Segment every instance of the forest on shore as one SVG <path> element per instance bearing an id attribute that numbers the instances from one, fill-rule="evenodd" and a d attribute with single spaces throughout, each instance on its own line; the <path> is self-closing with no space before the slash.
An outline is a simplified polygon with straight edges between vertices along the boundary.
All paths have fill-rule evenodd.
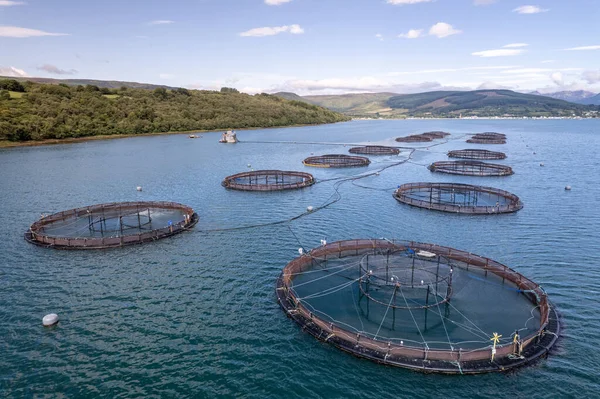
<path id="1" fill-rule="evenodd" d="M 32 82 L 22 82 L 11 79 L 0 79 L 0 140 L 18 142 L 38 140 L 76 138 L 90 136 L 119 135 L 252 128 L 260 128 L 331 123 L 349 120 L 349 117 L 319 106 L 300 101 L 292 101 L 264 93 L 253 95 L 241 93 L 231 88 L 223 88 L 219 91 L 193 90 L 182 88 L 171 89 L 159 87 L 152 90 L 128 87 L 112 88 L 101 88 L 95 85 L 44 84 Z"/>

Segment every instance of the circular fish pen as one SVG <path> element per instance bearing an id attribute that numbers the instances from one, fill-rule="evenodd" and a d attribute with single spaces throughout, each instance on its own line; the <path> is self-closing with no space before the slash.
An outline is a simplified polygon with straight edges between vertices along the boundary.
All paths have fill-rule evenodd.
<path id="1" fill-rule="evenodd" d="M 408 143 L 419 142 L 429 142 L 433 141 L 433 137 L 427 136 L 420 134 L 416 134 L 418 135 L 412 135 L 403 137 L 399 137 L 394 140 L 397 142 L 404 142 Z"/>
<path id="2" fill-rule="evenodd" d="M 502 152 L 498 152 L 482 149 L 464 149 L 462 150 L 453 150 L 448 152 L 448 157 L 452 158 L 456 158 L 476 160 L 500 160 L 506 158 L 506 154 Z"/>
<path id="3" fill-rule="evenodd" d="M 309 173 L 293 171 L 269 170 L 261 170 L 257 171 L 244 172 L 229 176 L 224 179 L 222 184 L 225 188 L 237 190 L 250 191 L 276 191 L 296 189 L 307 187 L 315 183 L 314 177 Z"/>
<path id="4" fill-rule="evenodd" d="M 479 133 L 474 135 L 466 141 L 467 143 L 488 144 L 506 144 L 506 135 L 501 133 L 486 132 L 484 133 Z"/>
<path id="5" fill-rule="evenodd" d="M 354 154 L 375 155 L 397 155 L 400 153 L 400 149 L 393 147 L 381 146 L 377 146 L 371 145 L 373 146 L 354 147 L 349 149 L 349 152 Z"/>
<path id="6" fill-rule="evenodd" d="M 99 249 L 137 244 L 161 239 L 187 230 L 197 224 L 199 218 L 192 208 L 181 204 L 170 202 L 122 202 L 94 205 L 65 211 L 43 217 L 32 225 L 25 234 L 25 238 L 28 242 L 41 246 L 62 249 Z"/>
<path id="7" fill-rule="evenodd" d="M 464 214 L 496 214 L 517 212 L 524 206 L 517 195 L 496 188 L 454 183 L 436 183 L 420 182 L 403 184 L 393 194 L 395 199 L 402 203 L 421 208 L 440 211 Z"/>
<path id="8" fill-rule="evenodd" d="M 312 156 L 304 159 L 303 163 L 305 166 L 327 168 L 333 168 L 354 167 L 367 166 L 371 163 L 368 158 L 360 156 L 353 156 L 341 154 L 326 154 L 328 155 Z"/>
<path id="9" fill-rule="evenodd" d="M 430 171 L 449 174 L 473 176 L 506 176 L 511 175 L 514 173 L 511 167 L 504 165 L 475 161 L 467 160 L 465 161 L 440 161 L 432 163 L 428 168 Z"/>
<path id="10" fill-rule="evenodd" d="M 540 286 L 519 273 L 494 260 L 451 248 L 430 244 L 382 239 L 363 239 L 329 243 L 293 260 L 286 265 L 277 281 L 276 292 L 279 303 L 287 315 L 313 336 L 351 354 L 380 363 L 431 373 L 470 374 L 505 371 L 528 364 L 546 355 L 561 333 L 557 312 Z"/>

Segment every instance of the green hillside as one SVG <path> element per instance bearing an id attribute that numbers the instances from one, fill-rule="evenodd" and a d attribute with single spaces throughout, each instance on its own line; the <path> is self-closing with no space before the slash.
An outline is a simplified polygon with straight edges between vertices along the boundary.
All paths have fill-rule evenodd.
<path id="1" fill-rule="evenodd" d="M 62 84 L 70 86 L 77 86 L 94 85 L 100 88 L 116 89 L 121 87 L 153 90 L 157 88 L 176 89 L 176 87 L 174 87 L 163 85 L 158 85 L 143 83 L 123 81 L 110 81 L 87 79 L 58 79 L 50 78 L 28 77 L 6 77 L 0 76 L 0 80 L 9 79 L 18 81 L 22 83 L 29 81 L 30 82 L 46 84 L 56 84 L 54 85 Z"/>
<path id="2" fill-rule="evenodd" d="M 100 88 L 94 85 L 75 86 L 35 83 L 31 82 L 21 83 L 14 80 L 0 80 L 0 141 L 18 141 L 71 138 L 90 136 L 229 129 L 288 126 L 293 125 L 330 123 L 349 120 L 346 116 L 318 106 L 299 101 L 290 101 L 267 94 L 248 95 L 233 89 L 224 88 L 219 91 L 197 91 L 180 88 L 174 89 L 156 88 L 152 90 L 124 87 L 117 89 Z"/>
<path id="3" fill-rule="evenodd" d="M 581 116 L 597 116 L 600 111 L 600 107 L 573 103 L 558 99 L 537 95 L 519 93 L 508 90 L 478 90 L 474 91 L 441 91 L 401 95 L 390 93 L 361 93 L 357 94 L 308 96 L 300 97 L 305 101 L 337 111 L 353 117 L 371 117 L 394 118 L 417 117 L 459 117 L 478 116 L 483 117 L 506 116 L 520 117 Z M 289 95 L 294 93 L 285 93 Z"/>

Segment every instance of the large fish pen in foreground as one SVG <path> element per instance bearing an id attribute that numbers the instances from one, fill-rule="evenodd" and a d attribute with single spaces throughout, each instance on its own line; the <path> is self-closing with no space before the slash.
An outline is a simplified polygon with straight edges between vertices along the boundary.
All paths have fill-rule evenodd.
<path id="1" fill-rule="evenodd" d="M 101 204 L 68 210 L 43 217 L 32 225 L 25 234 L 25 238 L 28 242 L 41 246 L 60 249 L 99 249 L 137 244 L 154 241 L 180 233 L 189 229 L 198 223 L 199 218 L 192 208 L 178 203 L 170 202 L 158 202 L 125 202 Z"/>
<path id="2" fill-rule="evenodd" d="M 560 328 L 558 316 L 546 293 L 539 285 L 499 262 L 467 252 L 432 244 L 382 239 L 363 239 L 336 242 L 323 245 L 289 262 L 279 277 L 276 290 L 279 303 L 287 315 L 313 336 L 346 352 L 381 363 L 426 372 L 468 374 L 504 371 L 528 364 L 546 355 L 557 339 Z"/>

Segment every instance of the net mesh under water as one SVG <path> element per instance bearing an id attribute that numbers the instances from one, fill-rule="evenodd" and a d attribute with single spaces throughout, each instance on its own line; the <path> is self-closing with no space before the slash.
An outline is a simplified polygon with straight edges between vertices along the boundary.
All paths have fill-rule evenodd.
<path id="1" fill-rule="evenodd" d="M 392 147 L 384 146 L 364 146 L 362 147 L 354 147 L 349 149 L 350 153 L 358 154 L 373 155 L 396 155 L 400 153 L 400 149 Z"/>
<path id="2" fill-rule="evenodd" d="M 539 356 L 543 347 L 536 346 L 549 325 L 558 330 L 557 321 L 544 291 L 536 284 L 503 265 L 486 258 L 450 248 L 412 242 L 381 240 L 349 240 L 330 244 L 315 249 L 309 254 L 290 262 L 284 269 L 278 283 L 277 293 L 281 305 L 304 329 L 319 338 L 352 353 L 385 363 L 429 371 L 452 372 L 476 372 L 495 371 Z M 490 361 L 492 333 L 503 335 L 497 346 L 496 362 Z M 527 350 L 532 351 L 529 358 L 522 356 Z"/>
<path id="3" fill-rule="evenodd" d="M 479 161 L 467 160 L 462 161 L 440 161 L 432 163 L 428 168 L 430 171 L 449 174 L 475 176 L 506 176 L 511 175 L 514 173 L 511 167 L 505 165 L 489 163 Z"/>
<path id="4" fill-rule="evenodd" d="M 502 152 L 498 152 L 482 149 L 464 149 L 462 150 L 453 150 L 448 152 L 448 157 L 453 158 L 457 158 L 477 160 L 498 160 L 506 158 L 506 154 Z"/>
<path id="5" fill-rule="evenodd" d="M 172 202 L 124 202 L 120 203 L 101 204 L 69 210 L 43 217 L 31 226 L 24 236 L 29 242 L 39 245 L 57 248 L 88 249 L 104 248 L 134 244 L 160 239 L 186 230 L 197 224 L 198 216 L 190 207 Z"/>
<path id="6" fill-rule="evenodd" d="M 519 198 L 515 195 L 506 191 L 496 188 L 454 183 L 424 183 L 409 183 L 401 185 L 394 193 L 394 197 L 400 202 L 417 207 L 448 212 L 468 214 L 494 214 L 515 212 L 522 209 L 523 205 Z"/>
<path id="7" fill-rule="evenodd" d="M 479 133 L 474 135 L 466 141 L 467 143 L 488 144 L 506 144 L 506 135 L 501 133 L 489 132 L 484 133 Z"/>
<path id="8" fill-rule="evenodd" d="M 261 170 L 255 171 L 245 172 L 229 176 L 223 180 L 222 185 L 227 188 L 232 189 L 248 191 L 275 191 L 302 188 L 309 186 L 315 183 L 315 179 L 311 174 L 303 172 L 274 170 Z"/>
<path id="9" fill-rule="evenodd" d="M 361 166 L 368 166 L 370 162 L 369 158 L 358 156 L 353 156 L 342 154 L 325 154 L 327 155 L 313 156 L 304 159 L 303 164 L 306 166 L 329 168 L 356 167 Z"/>
<path id="10" fill-rule="evenodd" d="M 430 142 L 436 139 L 440 139 L 450 135 L 450 133 L 439 131 L 433 131 L 429 132 L 401 137 L 396 138 L 397 142 Z"/>

